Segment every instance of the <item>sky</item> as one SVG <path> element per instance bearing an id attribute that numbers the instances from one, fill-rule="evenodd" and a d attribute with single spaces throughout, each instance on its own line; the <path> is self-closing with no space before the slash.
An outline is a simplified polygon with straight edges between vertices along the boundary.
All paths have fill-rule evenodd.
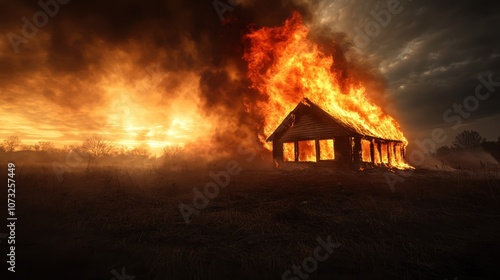
<path id="1" fill-rule="evenodd" d="M 371 78 L 367 85 L 368 92 L 383 109 L 397 120 L 410 143 L 431 137 L 436 128 L 443 128 L 448 139 L 443 144 L 450 144 L 455 135 L 466 129 L 476 130 L 489 140 L 496 140 L 500 135 L 500 39 L 496 30 L 500 24 L 500 10 L 495 1 L 432 1 L 428 0 L 374 1 L 348 0 L 316 1 L 297 0 L 273 1 L 220 1 L 228 10 L 219 13 L 211 0 L 195 1 L 136 1 L 126 0 L 94 1 L 72 0 L 10 1 L 0 0 L 0 123 L 0 139 L 16 134 L 26 143 L 50 141 L 60 145 L 78 143 L 91 135 L 100 134 L 124 146 L 147 145 L 151 147 L 161 147 L 167 144 L 183 144 L 190 140 L 211 143 L 216 151 L 223 152 L 227 146 L 240 142 L 243 137 L 261 129 L 261 116 L 247 109 L 260 98 L 250 87 L 246 75 L 247 63 L 242 57 L 247 46 L 242 36 L 256 28 L 282 25 L 294 10 L 301 13 L 314 38 L 321 38 L 322 44 L 331 44 L 344 53 L 348 63 L 362 65 Z"/>
<path id="2" fill-rule="evenodd" d="M 481 75 L 488 81 L 488 74 L 492 74 L 492 79 L 500 82 L 500 39 L 495 30 L 500 24 L 500 6 L 495 1 L 432 1 L 402 0 L 399 14 L 391 14 L 391 21 L 383 21 L 386 26 L 381 26 L 378 36 L 369 37 L 368 44 L 361 40 L 355 41 L 356 36 L 362 37 L 356 28 L 364 32 L 368 22 L 376 18 L 371 14 L 387 9 L 388 1 L 324 1 L 318 17 L 320 24 L 325 24 L 334 30 L 343 31 L 356 42 L 362 52 L 377 64 L 387 82 L 389 99 L 394 102 L 388 110 L 401 124 L 409 140 L 430 138 L 435 128 L 443 128 L 450 139 L 463 130 L 476 130 L 489 140 L 497 140 L 500 135 L 498 123 L 500 119 L 500 88 L 490 94 L 490 97 L 475 104 L 470 96 L 474 96 L 477 88 L 481 83 L 477 76 Z M 454 104 L 463 104 L 465 99 L 470 106 L 464 108 L 465 112 L 464 117 L 454 112 Z M 448 114 L 446 120 L 443 116 L 450 108 L 454 114 Z M 457 126 L 456 115 L 461 116 L 461 124 Z"/>

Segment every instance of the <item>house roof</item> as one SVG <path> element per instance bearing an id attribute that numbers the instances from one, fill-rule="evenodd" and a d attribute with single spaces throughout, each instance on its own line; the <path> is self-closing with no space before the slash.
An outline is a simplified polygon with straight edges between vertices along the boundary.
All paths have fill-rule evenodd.
<path id="1" fill-rule="evenodd" d="M 329 126 L 335 126 L 341 135 L 354 136 L 365 136 L 377 139 L 395 141 L 400 142 L 400 140 L 386 139 L 379 137 L 367 129 L 365 129 L 361 126 L 354 126 L 333 116 L 305 97 L 287 116 L 272 134 L 267 138 L 266 142 L 274 141 L 274 138 L 280 137 L 288 131 L 293 125 L 297 115 L 306 114 L 311 114 L 316 116 L 325 124 Z"/>

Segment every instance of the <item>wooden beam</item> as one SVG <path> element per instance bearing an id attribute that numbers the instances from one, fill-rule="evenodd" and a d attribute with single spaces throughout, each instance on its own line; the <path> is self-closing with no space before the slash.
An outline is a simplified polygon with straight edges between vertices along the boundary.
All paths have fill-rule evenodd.
<path id="1" fill-rule="evenodd" d="M 372 140 L 374 139 L 370 140 L 370 150 L 371 162 L 374 163 L 375 163 L 375 152 L 374 147 L 375 149 L 374 140 Z"/>
<path id="2" fill-rule="evenodd" d="M 352 162 L 356 164 L 359 164 L 361 161 L 361 149 L 362 151 L 361 142 L 361 138 L 359 137 L 352 137 L 354 142 L 354 145 L 352 153 Z"/>
<path id="3" fill-rule="evenodd" d="M 383 164 L 382 149 L 382 145 L 381 141 L 376 141 L 377 148 L 379 155 L 380 164 L 382 165 Z"/>
<path id="4" fill-rule="evenodd" d="M 390 147 L 392 143 L 391 142 L 387 142 L 387 148 L 386 148 L 387 150 L 388 164 L 391 165 L 391 160 L 392 160 L 390 151 Z"/>
<path id="5" fill-rule="evenodd" d="M 315 141 L 316 160 L 316 162 L 319 162 L 320 160 L 320 148 L 319 141 L 317 138 Z"/>
<path id="6" fill-rule="evenodd" d="M 298 162 L 299 160 L 299 148 L 298 141 L 294 141 L 294 162 Z"/>

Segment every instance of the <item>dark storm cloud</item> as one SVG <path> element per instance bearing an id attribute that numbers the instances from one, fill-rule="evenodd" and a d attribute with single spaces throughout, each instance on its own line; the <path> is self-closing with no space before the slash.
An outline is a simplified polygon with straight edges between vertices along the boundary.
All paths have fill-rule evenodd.
<path id="1" fill-rule="evenodd" d="M 476 87 L 480 84 L 476 75 L 492 72 L 494 77 L 500 79 L 500 38 L 495 30 L 500 24 L 500 14 L 499 5 L 494 1 L 410 1 L 400 0 L 400 4 L 403 10 L 400 14 L 393 14 L 388 25 L 380 28 L 379 35 L 372 37 L 367 47 L 361 49 L 363 53 L 374 58 L 389 83 L 396 109 L 397 118 L 402 122 L 407 131 L 416 130 L 430 131 L 434 126 L 450 126 L 455 123 L 444 123 L 443 113 L 455 103 L 462 103 L 467 96 L 474 95 Z M 357 33 L 353 28 L 357 27 L 364 31 L 367 23 L 376 19 L 369 13 L 387 10 L 387 1 L 372 1 L 368 4 L 363 1 L 352 1 L 344 5 L 341 13 L 342 19 L 350 23 L 345 30 L 354 38 Z M 464 122 L 473 124 L 476 119 L 500 116 L 499 88 L 487 101 L 482 101 L 478 110 L 474 111 Z"/>
<path id="2" fill-rule="evenodd" d="M 400 51 L 401 58 L 404 62 L 387 72 L 387 76 L 393 83 L 418 85 L 417 89 L 423 94 L 411 94 L 417 99 L 426 99 L 442 104 L 449 102 L 451 98 L 462 99 L 473 92 L 477 83 L 476 75 L 482 72 L 493 72 L 500 76 L 500 57 L 493 57 L 500 52 L 500 40 L 492 29 L 500 23 L 500 15 L 491 14 L 492 6 L 483 6 L 479 3 L 462 3 L 456 1 L 447 3 L 425 2 L 419 3 L 421 11 L 411 22 L 401 24 L 406 27 L 404 33 L 414 35 L 410 37 L 404 37 L 403 46 L 407 48 L 407 53 Z M 389 53 L 381 52 L 381 56 Z M 408 56 L 405 60 L 404 56 Z"/>

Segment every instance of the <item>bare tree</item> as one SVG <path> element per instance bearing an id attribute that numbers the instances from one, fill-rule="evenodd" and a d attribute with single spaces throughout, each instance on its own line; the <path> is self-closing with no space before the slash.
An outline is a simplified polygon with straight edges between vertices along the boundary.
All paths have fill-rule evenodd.
<path id="1" fill-rule="evenodd" d="M 81 147 L 74 145 L 64 145 L 62 149 L 61 150 L 66 153 L 71 153 L 69 152 L 74 151 L 76 150 L 83 153 L 83 150 L 82 152 Z"/>
<path id="2" fill-rule="evenodd" d="M 162 157 L 166 160 L 175 160 L 179 158 L 183 150 L 183 148 L 179 146 L 165 146 L 163 150 Z"/>
<path id="3" fill-rule="evenodd" d="M 40 151 L 51 151 L 55 150 L 55 145 L 53 143 L 44 141 L 39 141 L 37 145 L 36 145 Z"/>
<path id="4" fill-rule="evenodd" d="M 12 152 L 14 151 L 21 146 L 21 141 L 18 136 L 12 135 L 14 136 L 9 136 L 2 142 L 4 143 L 3 146 L 6 152 Z"/>
<path id="5" fill-rule="evenodd" d="M 163 162 L 164 167 L 174 170 L 176 169 L 179 170 L 185 166 L 185 151 L 183 147 L 177 146 L 168 146 L 164 147 L 163 152 L 161 157 Z"/>
<path id="6" fill-rule="evenodd" d="M 474 148 L 480 146 L 483 141 L 484 143 L 485 139 L 481 137 L 479 133 L 476 131 L 470 130 L 466 130 L 457 135 L 453 142 L 453 146 L 457 148 L 468 149 Z"/>
<path id="7" fill-rule="evenodd" d="M 81 147 L 83 152 L 84 152 L 94 157 L 101 157 L 106 156 L 111 154 L 114 148 L 114 145 L 109 141 L 105 140 L 102 136 L 94 135 L 84 140 Z"/>
<path id="8" fill-rule="evenodd" d="M 444 156 L 451 153 L 453 151 L 452 148 L 446 145 L 444 146 L 442 146 L 438 148 L 437 147 L 436 154 L 439 156 Z"/>
<path id="9" fill-rule="evenodd" d="M 140 157 L 149 158 L 151 155 L 150 151 L 149 151 L 147 146 L 138 146 L 133 149 L 129 151 L 128 150 L 128 155 L 135 157 Z"/>
<path id="10" fill-rule="evenodd" d="M 19 150 L 22 151 L 34 151 L 34 149 L 32 145 L 26 144 L 21 144 Z"/>

